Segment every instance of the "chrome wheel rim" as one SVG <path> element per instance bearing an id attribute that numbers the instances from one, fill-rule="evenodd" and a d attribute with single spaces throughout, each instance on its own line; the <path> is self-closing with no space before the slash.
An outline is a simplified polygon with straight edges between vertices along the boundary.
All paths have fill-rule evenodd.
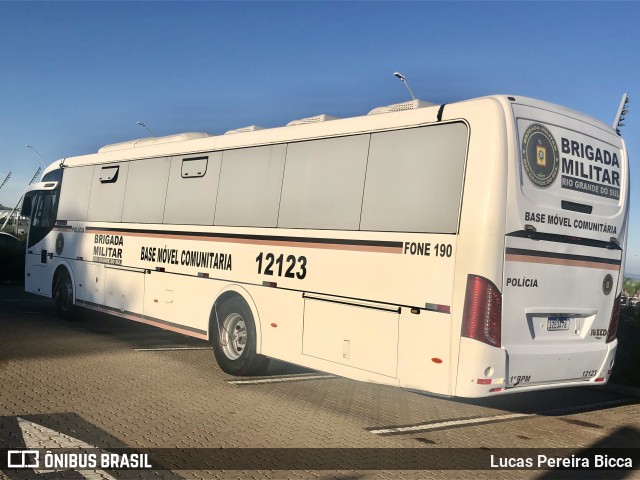
<path id="1" fill-rule="evenodd" d="M 245 350 L 247 338 L 246 324 L 242 316 L 236 313 L 232 313 L 225 318 L 222 325 L 221 337 L 222 349 L 225 356 L 231 360 L 235 360 L 239 358 Z"/>

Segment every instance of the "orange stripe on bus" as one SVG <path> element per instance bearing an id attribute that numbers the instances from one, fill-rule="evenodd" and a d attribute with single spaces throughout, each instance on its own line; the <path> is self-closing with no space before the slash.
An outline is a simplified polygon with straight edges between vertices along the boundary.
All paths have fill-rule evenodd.
<path id="1" fill-rule="evenodd" d="M 229 238 L 198 236 L 194 236 L 187 233 L 183 235 L 158 233 L 158 234 L 130 232 L 123 232 L 119 233 L 112 230 L 106 230 L 92 229 L 91 233 L 114 235 L 120 235 L 134 237 L 141 237 L 167 239 L 190 240 L 222 243 L 262 245 L 285 247 L 326 249 L 335 250 L 360 251 L 383 253 L 389 253 L 402 254 L 402 247 L 366 246 L 339 244 L 341 243 L 331 244 L 304 242 L 269 240 L 260 240 Z"/>
<path id="2" fill-rule="evenodd" d="M 564 259 L 545 257 L 510 254 L 505 254 L 505 260 L 508 261 L 547 264 L 591 268 L 603 269 L 617 271 L 619 270 L 620 266 L 606 263 Z"/>

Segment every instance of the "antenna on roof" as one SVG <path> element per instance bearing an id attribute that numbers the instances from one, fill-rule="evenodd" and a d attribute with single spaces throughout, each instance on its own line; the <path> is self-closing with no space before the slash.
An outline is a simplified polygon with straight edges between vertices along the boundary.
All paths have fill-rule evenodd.
<path id="1" fill-rule="evenodd" d="M 144 122 L 138 121 L 137 124 L 144 128 L 154 137 L 156 137 L 156 136 L 147 126 Z"/>
<path id="2" fill-rule="evenodd" d="M 404 75 L 399 72 L 394 72 L 393 74 L 394 76 L 402 81 L 409 92 L 413 100 L 417 100 L 416 99 L 409 86 Z"/>
<path id="3" fill-rule="evenodd" d="M 627 93 L 624 93 L 618 110 L 615 118 L 613 123 L 613 127 L 618 135 L 621 135 L 620 127 L 625 126 L 623 122 L 628 111 L 629 99 Z"/>

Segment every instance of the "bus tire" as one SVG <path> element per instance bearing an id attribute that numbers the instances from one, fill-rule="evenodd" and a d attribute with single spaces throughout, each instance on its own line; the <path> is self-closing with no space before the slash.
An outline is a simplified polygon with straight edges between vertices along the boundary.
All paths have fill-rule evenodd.
<path id="1" fill-rule="evenodd" d="M 74 304 L 73 289 L 73 285 L 69 273 L 64 269 L 59 275 L 55 286 L 54 299 L 57 315 L 66 320 L 72 320 L 75 318 L 76 308 Z"/>
<path id="2" fill-rule="evenodd" d="M 225 373 L 236 376 L 253 375 L 265 374 L 270 362 L 269 358 L 256 353 L 257 340 L 255 322 L 250 309 L 244 300 L 238 296 L 233 296 L 225 299 L 214 307 L 213 318 L 210 331 L 210 338 L 218 365 Z"/>

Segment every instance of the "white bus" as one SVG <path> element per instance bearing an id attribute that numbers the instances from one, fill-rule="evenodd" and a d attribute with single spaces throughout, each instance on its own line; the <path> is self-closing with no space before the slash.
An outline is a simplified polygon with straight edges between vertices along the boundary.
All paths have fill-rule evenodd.
<path id="1" fill-rule="evenodd" d="M 607 383 L 614 361 L 628 217 L 628 162 L 624 142 L 611 127 L 578 112 L 527 97 L 492 96 L 440 106 L 418 101 L 378 108 L 361 117 L 338 119 L 324 115 L 295 121 L 278 128 L 248 127 L 218 135 L 191 133 L 104 146 L 97 153 L 56 161 L 26 193 L 22 213 L 31 217 L 26 260 L 26 291 L 53 298 L 60 314 L 67 317 L 78 306 L 108 313 L 210 341 L 220 368 L 231 375 L 254 375 L 264 371 L 271 358 L 355 379 L 461 397 L 478 397 L 556 387 Z"/>

